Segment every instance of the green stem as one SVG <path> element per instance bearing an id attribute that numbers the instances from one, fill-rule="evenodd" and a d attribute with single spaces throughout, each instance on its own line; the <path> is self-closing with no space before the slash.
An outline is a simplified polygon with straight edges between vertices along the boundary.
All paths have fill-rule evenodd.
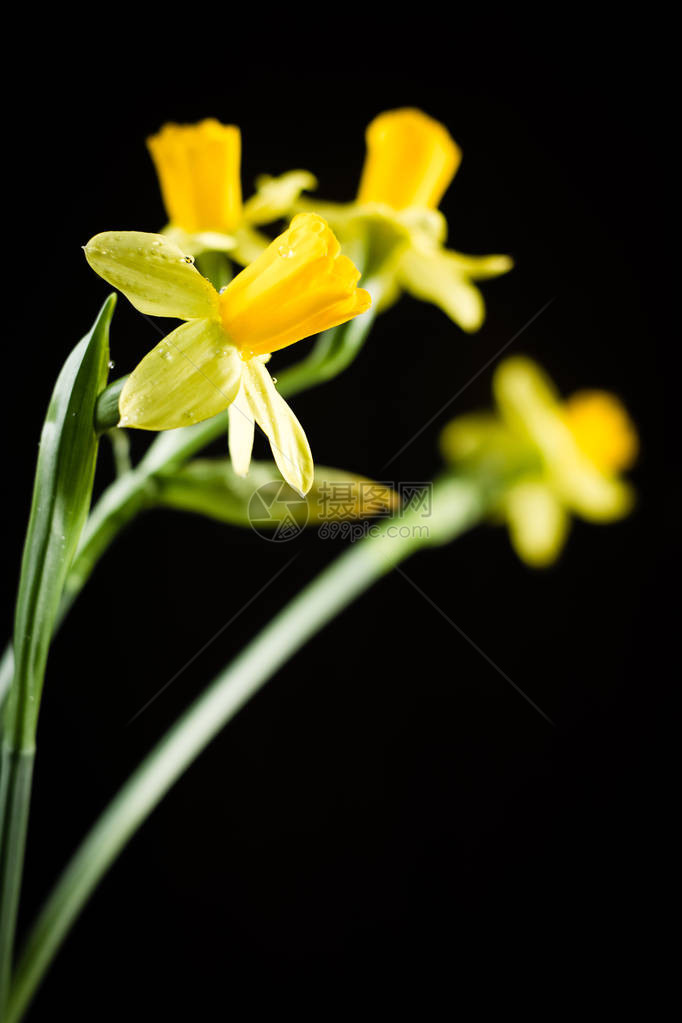
<path id="1" fill-rule="evenodd" d="M 0 832 L 3 836 L 2 849 L 0 856 L 0 1018 L 8 1001 L 17 915 L 29 811 L 34 752 L 12 750 L 3 742 L 0 772 Z"/>
<path id="2" fill-rule="evenodd" d="M 132 464 L 130 454 L 130 443 L 128 432 L 124 429 L 115 428 L 107 432 L 111 445 L 116 476 L 121 477 L 132 471 Z"/>
<path id="3" fill-rule="evenodd" d="M 450 540 L 482 519 L 487 500 L 475 482 L 445 478 L 434 487 L 432 516 L 426 521 L 416 512 L 386 521 L 366 538 L 353 546 L 308 585 L 254 638 L 230 666 L 198 698 L 144 760 L 99 819 L 65 869 L 30 934 L 15 975 L 5 1023 L 19 1023 L 37 987 L 81 909 L 127 842 L 180 776 L 238 711 L 295 652 L 381 577 L 421 547 Z"/>
<path id="4" fill-rule="evenodd" d="M 142 508 L 153 503 L 154 474 L 177 467 L 218 438 L 227 435 L 227 411 L 193 426 L 160 433 L 145 457 L 135 469 L 121 476 L 106 489 L 93 509 L 84 529 L 76 556 L 67 578 L 64 594 L 55 625 L 56 630 L 90 576 L 98 560 L 120 531 Z M 321 335 L 310 355 L 300 363 L 283 371 L 278 379 L 278 389 L 283 396 L 290 397 L 340 373 L 354 358 L 372 326 L 373 312 L 368 313 Z M 127 377 L 110 384 L 98 399 L 95 415 L 96 426 L 99 432 L 114 428 L 118 420 L 118 398 Z M 9 644 L 0 661 L 0 707 L 12 683 L 13 667 L 13 651 Z"/>

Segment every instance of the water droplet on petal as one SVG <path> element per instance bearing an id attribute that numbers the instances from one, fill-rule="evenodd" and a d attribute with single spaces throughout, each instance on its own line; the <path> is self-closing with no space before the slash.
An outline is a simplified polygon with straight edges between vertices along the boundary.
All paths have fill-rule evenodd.
<path id="1" fill-rule="evenodd" d="M 285 258 L 290 258 L 294 256 L 294 250 L 286 245 L 283 244 L 279 246 L 278 250 L 280 257 Z"/>
<path id="2" fill-rule="evenodd" d="M 190 264 L 194 264 L 195 260 L 195 257 L 191 255 L 186 255 L 182 257 L 181 261 Z"/>

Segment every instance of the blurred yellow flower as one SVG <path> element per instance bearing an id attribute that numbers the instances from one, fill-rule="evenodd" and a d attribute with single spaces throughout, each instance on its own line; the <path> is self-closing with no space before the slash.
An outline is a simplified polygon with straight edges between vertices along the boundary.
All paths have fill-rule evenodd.
<path id="1" fill-rule="evenodd" d="M 436 209 L 461 163 L 461 151 L 443 125 L 416 109 L 403 109 L 382 113 L 371 122 L 366 131 L 367 153 L 357 197 L 359 204 L 382 203 L 397 211 L 412 207 Z"/>
<path id="2" fill-rule="evenodd" d="M 512 269 L 513 261 L 507 255 L 469 256 L 444 248 L 448 225 L 437 207 L 454 176 L 461 160 L 461 152 L 445 127 L 419 110 L 407 108 L 385 112 L 373 120 L 366 131 L 367 153 L 356 201 L 349 204 L 318 203 L 308 199 L 298 199 L 292 204 L 295 209 L 316 210 L 327 218 L 351 255 L 361 248 L 365 253 L 364 278 L 371 281 L 378 297 L 378 309 L 387 308 L 405 291 L 420 299 L 436 304 L 465 331 L 476 331 L 484 322 L 485 310 L 482 296 L 474 281 L 495 277 Z"/>
<path id="3" fill-rule="evenodd" d="M 257 181 L 257 193 L 243 204 L 240 179 L 241 135 L 238 126 L 222 124 L 214 118 L 190 125 L 167 124 L 146 142 L 156 169 L 169 223 L 164 232 L 184 251 L 197 256 L 206 250 L 227 251 L 240 262 L 248 263 L 269 244 L 253 227 L 282 217 L 304 188 L 315 187 L 315 178 L 306 171 L 291 171 L 277 178 L 262 178 Z"/>
<path id="4" fill-rule="evenodd" d="M 139 364 L 127 380 L 118 402 L 122 426 L 164 431 L 197 422 L 230 408 L 230 450 L 237 473 L 246 474 L 250 462 L 255 420 L 268 436 L 275 461 L 286 481 L 304 495 L 313 483 L 313 459 L 302 427 L 278 391 L 265 366 L 269 353 L 363 313 L 372 302 L 368 293 L 356 287 L 360 272 L 340 252 L 339 244 L 323 219 L 310 213 L 295 217 L 289 229 L 276 238 L 256 260 L 220 293 L 193 267 L 193 260 L 165 236 L 138 232 L 105 232 L 94 237 L 84 249 L 88 262 L 100 276 L 123 292 L 138 310 L 149 315 L 176 317 L 187 321 L 164 338 Z"/>
<path id="5" fill-rule="evenodd" d="M 507 520 L 513 545 L 521 559 L 534 566 L 548 565 L 556 559 L 565 541 L 571 512 L 593 522 L 609 522 L 627 515 L 633 504 L 633 489 L 617 475 L 635 461 L 638 445 L 636 430 L 622 404 L 614 395 L 600 391 L 580 392 L 562 402 L 547 375 L 529 358 L 515 357 L 502 361 L 494 376 L 493 387 L 499 413 L 463 416 L 450 423 L 442 434 L 442 447 L 447 458 L 455 464 L 503 481 L 497 511 Z"/>

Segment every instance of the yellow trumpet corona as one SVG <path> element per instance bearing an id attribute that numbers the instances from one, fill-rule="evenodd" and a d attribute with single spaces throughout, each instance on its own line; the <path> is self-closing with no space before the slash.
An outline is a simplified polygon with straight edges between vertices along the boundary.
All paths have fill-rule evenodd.
<path id="1" fill-rule="evenodd" d="M 290 171 L 277 178 L 262 176 L 256 183 L 256 193 L 243 203 L 240 177 L 241 133 L 237 126 L 224 124 L 210 117 L 196 124 L 183 125 L 168 123 L 156 134 L 147 139 L 147 145 L 155 166 L 169 223 L 164 232 L 186 252 L 197 255 L 207 250 L 227 251 L 241 264 L 249 263 L 266 248 L 269 240 L 254 228 L 282 217 L 303 189 L 315 187 L 315 178 L 305 170 Z"/>
<path id="2" fill-rule="evenodd" d="M 462 156 L 461 151 L 444 126 L 418 109 L 407 108 L 384 112 L 372 121 L 366 131 L 367 154 L 358 191 L 358 203 L 383 203 L 395 210 L 417 207 L 436 209 L 459 167 Z"/>
<path id="3" fill-rule="evenodd" d="M 190 234 L 208 231 L 231 233 L 239 224 L 242 212 L 242 202 L 240 176 L 241 138 L 239 127 L 232 125 L 224 125 L 214 119 L 206 119 L 194 125 L 167 124 L 155 135 L 148 138 L 147 145 L 155 165 L 165 206 L 172 224 Z"/>
<path id="4" fill-rule="evenodd" d="M 302 213 L 294 218 L 288 230 L 282 234 L 248 267 L 235 278 L 220 297 L 221 320 L 228 335 L 246 356 L 267 354 L 355 317 L 369 308 L 372 299 L 367 291 L 357 288 L 360 273 L 350 259 L 340 254 L 340 245 L 322 217 Z"/>
<path id="5" fill-rule="evenodd" d="M 580 449 L 600 470 L 609 473 L 616 473 L 630 468 L 636 459 L 639 445 L 636 430 L 625 408 L 616 396 L 606 391 L 593 390 L 577 392 L 564 402 L 564 418 Z"/>

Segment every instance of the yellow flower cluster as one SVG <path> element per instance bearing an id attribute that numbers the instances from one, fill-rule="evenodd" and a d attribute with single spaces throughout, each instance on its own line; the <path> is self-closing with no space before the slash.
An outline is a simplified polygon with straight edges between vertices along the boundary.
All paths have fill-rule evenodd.
<path id="1" fill-rule="evenodd" d="M 194 125 L 168 124 L 148 141 L 169 221 L 162 234 L 108 232 L 95 236 L 84 249 L 90 265 L 144 313 L 185 320 L 151 351 L 128 378 L 120 396 L 120 425 L 160 431 L 194 423 L 229 408 L 229 448 L 236 473 L 248 473 L 256 423 L 265 431 L 282 476 L 303 494 L 313 482 L 313 459 L 302 427 L 276 388 L 266 366 L 271 353 L 364 313 L 371 305 L 370 291 L 358 287 L 360 268 L 380 310 L 393 303 L 403 291 L 440 306 L 463 330 L 479 329 L 486 313 L 476 281 L 506 273 L 513 265 L 508 255 L 467 256 L 443 247 L 448 227 L 438 207 L 460 164 L 463 154 L 444 126 L 418 110 L 409 108 L 383 112 L 366 129 L 367 154 L 355 202 L 343 205 L 315 201 L 300 194 L 317 186 L 307 170 L 258 179 L 256 193 L 243 203 L 240 177 L 241 139 L 239 128 L 209 119 Z M 503 361 L 493 378 L 497 413 L 457 418 L 443 433 L 443 449 L 450 463 L 502 479 L 496 510 L 508 523 L 514 548 L 529 565 L 550 564 L 564 544 L 571 512 L 595 521 L 608 521 L 626 514 L 633 502 L 631 488 L 618 477 L 636 458 L 638 436 L 617 398 L 601 391 L 581 392 L 562 402 L 547 377 L 528 358 Z M 194 268 L 194 255 L 222 251 L 246 267 L 220 293 Z M 272 242 L 256 228 L 294 214 L 289 227 Z"/>

